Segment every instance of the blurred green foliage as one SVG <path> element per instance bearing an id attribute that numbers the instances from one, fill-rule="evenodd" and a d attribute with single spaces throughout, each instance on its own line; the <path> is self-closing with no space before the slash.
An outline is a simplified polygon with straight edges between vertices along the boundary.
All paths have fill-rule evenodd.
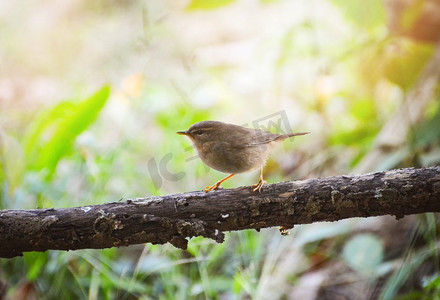
<path id="1" fill-rule="evenodd" d="M 410 89 L 417 81 L 417 79 L 427 61 L 432 57 L 433 51 L 433 45 L 406 43 L 400 43 L 399 46 L 393 54 L 384 59 L 384 76 L 393 83 L 399 86 L 406 91 Z"/>
<path id="2" fill-rule="evenodd" d="M 2 150 L 0 170 L 0 178 L 3 178 L 2 185 L 3 186 L 0 201 L 0 207 L 7 207 L 5 199 L 12 199 L 16 188 L 24 185 L 25 176 L 34 172 L 39 172 L 43 181 L 49 182 L 54 174 L 59 161 L 63 158 L 71 154 L 72 147 L 77 137 L 93 123 L 109 98 L 110 91 L 110 87 L 104 87 L 99 91 L 88 99 L 83 101 L 67 101 L 59 103 L 54 107 L 40 113 L 40 115 L 28 126 L 27 131 L 22 137 L 20 141 L 0 131 L 1 137 Z M 43 207 L 45 204 L 40 195 L 37 195 L 36 207 Z M 41 190 L 36 194 L 41 194 Z"/>
<path id="3" fill-rule="evenodd" d="M 30 129 L 28 134 L 24 138 L 24 147 L 29 169 L 41 171 L 44 168 L 48 179 L 52 176 L 59 161 L 69 153 L 76 138 L 80 134 L 92 124 L 95 120 L 107 101 L 110 93 L 110 87 L 104 87 L 99 91 L 88 99 L 77 104 L 73 102 L 62 102 L 43 114 L 40 118 L 38 118 Z"/>
<path id="4" fill-rule="evenodd" d="M 348 265 L 356 271 L 366 275 L 372 276 L 374 272 L 378 270 L 378 266 L 382 263 L 384 255 L 384 251 L 383 246 L 379 239 L 375 236 L 370 234 L 359 234 L 348 241 L 344 246 L 343 252 L 342 254 Z"/>
<path id="5" fill-rule="evenodd" d="M 203 165 L 188 140 L 174 134 L 199 121 L 211 119 L 248 123 L 279 111 L 286 112 L 293 129 L 311 131 L 310 138 L 283 144 L 266 165 L 266 177 L 270 181 L 294 179 L 350 173 L 374 147 L 377 135 L 416 84 L 421 71 L 433 54 L 434 46 L 388 34 L 386 23 L 386 10 L 381 1 L 322 1 L 317 5 L 284 1 L 260 1 L 252 4 L 231 0 L 205 1 L 193 0 L 179 9 L 170 4 L 104 3 L 83 3 L 71 8 L 69 18 L 58 18 L 63 22 L 73 21 L 74 26 L 100 24 L 92 29 L 80 27 L 80 38 L 85 40 L 84 56 L 74 47 L 58 50 L 66 52 L 56 58 L 56 77 L 70 65 L 64 59 L 77 50 L 80 60 L 70 66 L 74 71 L 62 78 L 81 91 L 87 87 L 84 82 L 104 75 L 109 68 L 115 71 L 111 96 L 109 85 L 83 100 L 78 97 L 25 111 L 30 102 L 13 105 L 0 115 L 0 209 L 89 205 L 133 197 L 174 193 L 199 189 L 223 176 Z M 126 248 L 66 252 L 26 253 L 24 257 L 0 261 L 0 283 L 7 283 L 7 296 L 44 299 L 73 299 L 288 299 L 297 293 L 325 287 L 304 285 L 300 280 L 309 275 L 331 274 L 335 269 L 354 276 L 371 288 L 381 286 L 378 299 L 436 299 L 440 289 L 438 263 L 438 223 L 436 215 L 423 215 L 404 249 L 392 249 L 393 242 L 377 232 L 365 233 L 369 220 L 351 220 L 294 227 L 289 237 L 281 237 L 276 230 L 228 232 L 223 245 L 200 237 L 190 239 L 187 252 L 168 245 L 139 245 Z M 440 163 L 440 100 L 437 95 L 428 108 L 422 121 L 413 125 L 405 145 L 391 151 L 372 168 L 386 169 L 409 166 L 428 166 Z M 49 72 L 49 57 L 39 60 L 14 58 L 26 48 L 14 49 L 14 35 L 3 51 L 21 66 L 24 61 L 33 61 L 29 68 Z M 408 28 L 421 13 L 421 1 L 416 1 L 401 19 Z M 254 183 L 255 174 L 243 175 L 225 184 L 225 188 Z M 130 21 L 123 27 L 99 18 L 103 16 L 117 16 L 119 11 Z M 88 78 L 84 69 L 93 69 L 81 59 L 95 59 L 98 72 Z M 138 66 L 142 74 L 125 75 L 120 65 Z M 125 28 L 136 28 L 136 43 L 128 44 Z M 418 272 L 426 264 L 435 266 L 428 277 L 418 278 Z M 293 16 L 294 10 L 286 12 L 291 21 L 286 22 L 285 5 L 304 10 L 303 14 Z M 130 59 L 140 53 L 142 63 Z M 200 28 L 199 21 L 205 18 L 209 21 Z M 220 15 L 225 21 L 219 25 L 215 22 Z M 86 80 L 78 85 L 78 73 Z M 134 20 L 143 20 L 142 30 Z M 45 18 L 37 15 L 34 25 Z M 70 28 L 66 22 L 56 29 Z M 215 29 L 225 27 L 225 32 L 216 33 Z M 184 40 L 200 36 L 200 41 Z M 62 44 L 55 33 L 58 48 Z"/>
<path id="6" fill-rule="evenodd" d="M 187 7 L 188 10 L 200 10 L 215 9 L 229 4 L 234 2 L 236 0 L 210 0 L 206 1 L 200 0 L 191 0 Z"/>
<path id="7" fill-rule="evenodd" d="M 379 28 L 383 27 L 385 20 L 385 10 L 383 6 L 383 2 L 379 0 L 365 1 L 357 0 L 351 1 L 335 0 L 331 0 L 335 5 L 339 7 L 344 14 L 347 20 L 348 20 L 358 27 L 359 29 L 364 30 L 372 31 Z"/>

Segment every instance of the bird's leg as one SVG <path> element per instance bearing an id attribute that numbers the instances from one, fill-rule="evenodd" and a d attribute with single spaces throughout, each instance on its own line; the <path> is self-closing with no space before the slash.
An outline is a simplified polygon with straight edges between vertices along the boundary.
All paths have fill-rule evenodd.
<path id="1" fill-rule="evenodd" d="M 261 166 L 260 173 L 260 178 L 257 184 L 252 185 L 252 191 L 254 192 L 258 191 L 260 192 L 263 185 L 268 183 L 265 180 L 264 182 L 263 175 L 263 166 Z"/>
<path id="2" fill-rule="evenodd" d="M 204 191 L 207 193 L 208 192 L 212 190 L 216 190 L 223 182 L 235 175 L 233 172 L 232 174 L 231 174 L 224 178 L 216 182 L 214 185 L 206 187 Z"/>

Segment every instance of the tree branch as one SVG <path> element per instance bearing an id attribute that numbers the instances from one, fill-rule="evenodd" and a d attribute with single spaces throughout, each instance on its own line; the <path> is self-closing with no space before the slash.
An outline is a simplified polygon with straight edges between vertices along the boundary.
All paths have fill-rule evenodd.
<path id="1" fill-rule="evenodd" d="M 0 257 L 10 257 L 19 256 L 28 251 L 69 250 L 92 248 L 98 249 L 123 246 L 148 242 L 155 244 L 162 244 L 168 242 L 179 248 L 186 249 L 188 237 L 203 236 L 222 243 L 225 231 L 281 226 L 291 228 L 296 224 L 304 224 L 321 221 L 334 221 L 347 218 L 375 216 L 391 214 L 399 218 L 409 214 L 440 211 L 440 166 L 427 168 L 417 169 L 412 168 L 360 175 L 341 176 L 271 184 L 263 187 L 261 193 L 254 193 L 247 187 L 209 192 L 194 192 L 164 196 L 132 199 L 120 202 L 80 207 L 56 209 L 9 210 L 0 211 Z"/>

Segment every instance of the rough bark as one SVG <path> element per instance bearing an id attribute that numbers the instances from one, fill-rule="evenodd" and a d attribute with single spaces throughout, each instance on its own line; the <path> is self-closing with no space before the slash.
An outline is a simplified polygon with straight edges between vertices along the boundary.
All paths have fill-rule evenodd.
<path id="1" fill-rule="evenodd" d="M 260 193 L 253 193 L 249 187 L 215 191 L 207 193 L 202 191 L 164 196 L 130 199 L 120 202 L 80 207 L 56 209 L 8 210 L 0 211 L 0 257 L 11 257 L 18 256 L 27 251 L 70 250 L 89 248 L 97 249 L 124 246 L 148 242 L 158 244 L 169 242 L 177 247 L 185 249 L 188 237 L 201 236 L 211 238 L 218 242 L 223 242 L 225 231 L 281 226 L 289 228 L 296 224 L 304 224 L 321 221 L 334 221 L 347 218 L 386 215 L 394 215 L 398 218 L 411 214 L 440 211 L 440 166 L 418 169 L 411 168 L 359 175 L 339 176 L 265 185 Z"/>

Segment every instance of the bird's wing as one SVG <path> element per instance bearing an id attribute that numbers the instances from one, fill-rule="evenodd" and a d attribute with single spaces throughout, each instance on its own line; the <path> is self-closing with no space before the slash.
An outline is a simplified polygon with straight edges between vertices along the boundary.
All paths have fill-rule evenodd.
<path id="1" fill-rule="evenodd" d="M 281 136 L 283 136 L 282 135 L 264 131 L 256 129 L 249 129 L 251 133 L 253 134 L 249 135 L 249 139 L 242 144 L 245 147 L 252 147 L 261 145 L 269 143 L 275 140 Z"/>

